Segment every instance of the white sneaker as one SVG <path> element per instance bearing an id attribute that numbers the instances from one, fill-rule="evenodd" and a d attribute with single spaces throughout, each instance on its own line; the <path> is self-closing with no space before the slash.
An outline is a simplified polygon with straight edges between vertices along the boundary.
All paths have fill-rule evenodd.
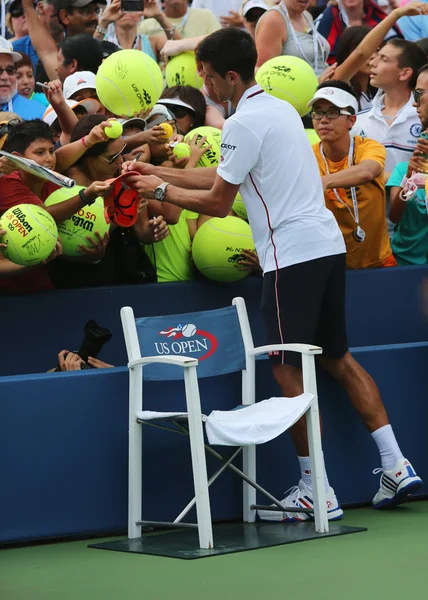
<path id="1" fill-rule="evenodd" d="M 285 493 L 285 498 L 280 502 L 284 507 L 313 508 L 314 504 L 313 493 L 301 479 L 298 485 L 291 488 Z M 314 513 L 299 513 L 264 510 L 259 510 L 258 515 L 261 520 L 268 521 L 299 521 L 314 520 Z M 341 519 L 343 515 L 343 511 L 339 504 L 333 489 L 330 487 L 328 491 L 326 500 L 328 512 L 328 520 L 333 521 Z"/>
<path id="2" fill-rule="evenodd" d="M 411 464 L 407 459 L 403 458 L 398 460 L 394 469 L 385 471 L 380 468 L 373 470 L 374 474 L 382 473 L 380 480 L 380 488 L 372 502 L 374 508 L 379 509 L 390 508 L 409 500 L 409 497 L 423 485 L 421 478 L 415 472 Z"/>

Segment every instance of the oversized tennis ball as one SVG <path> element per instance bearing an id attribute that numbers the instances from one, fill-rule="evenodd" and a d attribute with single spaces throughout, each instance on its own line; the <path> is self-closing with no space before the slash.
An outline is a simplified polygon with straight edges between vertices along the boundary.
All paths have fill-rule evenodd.
<path id="1" fill-rule="evenodd" d="M 245 220 L 248 221 L 248 217 L 246 208 L 241 195 L 238 191 L 238 193 L 232 206 L 232 210 L 235 212 L 238 217 L 240 217 Z"/>
<path id="2" fill-rule="evenodd" d="M 97 241 L 95 236 L 95 232 L 99 232 L 102 237 L 109 231 L 110 225 L 105 219 L 104 201 L 100 196 L 91 206 L 85 206 L 77 212 L 70 218 L 58 224 L 58 231 L 64 256 L 82 256 L 82 253 L 78 251 L 78 246 L 91 247 L 90 243 L 87 239 L 87 235 Z M 50 206 L 67 200 L 77 195 L 79 191 L 86 188 L 79 186 L 75 186 L 72 188 L 61 188 L 52 193 L 45 201 L 45 206 Z"/>
<path id="3" fill-rule="evenodd" d="M 107 137 L 112 139 L 116 139 L 122 135 L 123 131 L 123 127 L 121 123 L 115 120 L 113 120 L 109 121 L 110 125 L 107 127 L 105 127 L 104 131 Z"/>
<path id="4" fill-rule="evenodd" d="M 201 273 L 210 279 L 220 282 L 228 282 L 237 281 L 246 277 L 249 273 L 239 268 L 239 261 L 243 250 L 248 249 L 255 251 L 250 226 L 240 218 L 232 216 L 228 216 L 224 218 L 213 218 L 207 221 L 197 230 L 192 247 L 192 253 L 195 265 Z"/>
<path id="5" fill-rule="evenodd" d="M 197 140 L 199 141 L 201 137 L 206 137 L 203 147 L 207 145 L 211 145 L 211 147 L 201 158 L 198 163 L 197 167 L 205 167 L 218 166 L 221 154 L 221 130 L 214 127 L 207 126 L 203 126 L 190 131 L 187 135 L 185 141 L 189 143 L 196 134 L 198 136 Z"/>
<path id="6" fill-rule="evenodd" d="M 3 251 L 3 255 L 15 264 L 29 266 L 38 264 L 47 259 L 54 249 L 57 242 L 58 234 L 56 223 L 49 213 L 41 206 L 29 204 L 21 204 L 12 207 L 3 214 L 0 221 L 0 229 L 6 230 L 0 241 L 7 244 L 7 248 Z"/>
<path id="7" fill-rule="evenodd" d="M 190 148 L 186 143 L 180 142 L 181 143 L 176 143 L 173 147 L 173 154 L 178 158 L 180 158 L 189 157 L 191 153 L 191 149 Z"/>
<path id="8" fill-rule="evenodd" d="M 300 116 L 306 115 L 309 111 L 307 105 L 314 95 L 318 84 L 318 80 L 314 71 L 308 63 L 300 58 L 292 56 L 279 56 L 269 60 L 261 66 L 256 75 L 256 81 L 265 91 L 277 98 L 287 101 L 296 109 Z"/>
<path id="9" fill-rule="evenodd" d="M 305 129 L 305 132 L 311 145 L 313 145 L 321 141 L 319 137 L 314 129 Z"/>
<path id="10" fill-rule="evenodd" d="M 203 79 L 199 76 L 194 52 L 185 52 L 174 57 L 167 63 L 165 71 L 165 78 L 167 87 L 170 87 L 186 85 L 199 89 L 203 87 Z"/>
<path id="11" fill-rule="evenodd" d="M 96 76 L 96 89 L 99 100 L 105 107 L 115 115 L 131 117 L 136 113 L 150 109 L 155 105 L 163 90 L 163 79 L 161 71 L 157 63 L 145 53 L 138 50 L 122 50 L 112 54 L 102 62 Z"/>
<path id="12" fill-rule="evenodd" d="M 164 129 L 165 133 L 161 138 L 170 139 L 174 132 L 172 126 L 168 123 L 161 123 L 159 126 Z"/>

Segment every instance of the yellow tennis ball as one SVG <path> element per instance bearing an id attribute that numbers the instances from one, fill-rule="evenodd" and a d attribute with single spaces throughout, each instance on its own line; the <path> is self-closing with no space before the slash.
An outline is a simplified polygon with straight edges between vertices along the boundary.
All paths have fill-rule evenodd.
<path id="1" fill-rule="evenodd" d="M 228 216 L 224 218 L 213 218 L 207 221 L 197 230 L 192 247 L 192 253 L 195 265 L 201 273 L 210 279 L 220 282 L 228 282 L 237 281 L 246 277 L 250 273 L 239 268 L 239 260 L 244 249 L 255 250 L 250 225 L 238 217 Z"/>
<path id="2" fill-rule="evenodd" d="M 99 100 L 105 107 L 115 115 L 132 117 L 136 113 L 152 108 L 160 97 L 163 87 L 163 79 L 161 71 L 157 63 L 145 53 L 138 50 L 122 50 L 112 54 L 104 60 L 98 70 L 96 77 L 96 89 Z"/>
<path id="3" fill-rule="evenodd" d="M 194 52 L 185 52 L 174 57 L 167 63 L 165 71 L 165 78 L 167 87 L 171 87 L 183 85 L 188 85 L 197 89 L 201 89 L 203 85 L 203 80 L 199 75 L 197 71 L 197 66 Z"/>
<path id="4" fill-rule="evenodd" d="M 77 212 L 70 218 L 58 224 L 58 231 L 64 256 L 83 256 L 78 250 L 78 246 L 91 247 L 90 243 L 87 239 L 87 235 L 97 241 L 95 234 L 97 231 L 102 237 L 110 230 L 110 224 L 106 222 L 103 198 L 99 197 L 92 206 L 85 206 Z M 50 206 L 67 200 L 77 195 L 79 191 L 86 188 L 79 186 L 75 186 L 72 188 L 62 188 L 52 193 L 45 201 L 45 206 Z"/>
<path id="5" fill-rule="evenodd" d="M 311 145 L 313 145 L 321 141 L 319 137 L 314 129 L 305 129 L 305 132 Z"/>
<path id="6" fill-rule="evenodd" d="M 58 234 L 56 223 L 49 213 L 41 206 L 29 204 L 21 204 L 12 207 L 3 214 L 0 221 L 0 229 L 6 230 L 0 241 L 8 245 L 2 254 L 15 264 L 29 266 L 38 264 L 47 259 L 54 249 L 57 242 Z"/>
<path id="7" fill-rule="evenodd" d="M 314 95 L 318 84 L 317 76 L 311 66 L 305 61 L 297 57 L 289 56 L 279 56 L 269 60 L 261 66 L 256 75 L 256 81 L 265 91 L 277 98 L 287 101 L 296 109 L 300 116 L 306 115 L 309 111 L 307 105 Z"/>
<path id="8" fill-rule="evenodd" d="M 173 154 L 179 158 L 189 157 L 191 154 L 191 150 L 189 146 L 185 143 L 181 142 L 180 143 L 176 143 L 173 147 Z"/>
<path id="9" fill-rule="evenodd" d="M 161 137 L 165 139 L 170 139 L 172 136 L 174 132 L 172 126 L 168 123 L 161 123 L 159 126 L 163 128 L 165 132 L 165 134 Z"/>
<path id="10" fill-rule="evenodd" d="M 238 217 L 240 217 L 245 220 L 248 221 L 247 209 L 246 208 L 241 195 L 238 191 L 238 193 L 232 206 L 232 210 L 235 212 Z"/>
<path id="11" fill-rule="evenodd" d="M 104 131 L 107 137 L 112 139 L 116 139 L 122 135 L 123 131 L 123 127 L 121 123 L 115 120 L 111 120 L 108 127 L 105 127 Z"/>
<path id="12" fill-rule="evenodd" d="M 201 158 L 198 163 L 197 167 L 205 167 L 218 166 L 221 154 L 221 130 L 210 126 L 203 126 L 190 131 L 187 135 L 185 141 L 190 142 L 196 134 L 198 136 L 197 140 L 199 141 L 204 135 L 207 139 L 203 146 L 211 145 L 211 147 Z"/>

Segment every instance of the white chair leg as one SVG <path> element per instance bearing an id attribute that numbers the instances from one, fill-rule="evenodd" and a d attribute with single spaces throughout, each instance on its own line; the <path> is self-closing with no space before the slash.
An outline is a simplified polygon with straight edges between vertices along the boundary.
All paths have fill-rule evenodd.
<path id="1" fill-rule="evenodd" d="M 250 506 L 256 504 L 256 489 L 244 481 L 243 484 L 243 521 L 250 523 L 255 522 L 256 518 L 256 511 L 250 509 Z M 256 449 L 255 445 L 243 447 L 243 472 L 254 481 L 256 481 Z"/>
<path id="2" fill-rule="evenodd" d="M 314 398 L 309 409 L 306 413 L 312 481 L 314 504 L 315 528 L 318 533 L 328 532 L 329 528 L 324 481 L 323 462 L 320 425 L 318 401 L 314 356 L 303 355 L 302 358 L 304 392 L 313 394 Z"/>
<path id="3" fill-rule="evenodd" d="M 141 526 L 137 526 L 136 522 L 142 520 L 142 426 L 136 422 L 136 418 L 137 406 L 142 404 L 142 367 L 130 371 L 130 403 L 129 418 L 128 485 L 128 538 L 132 539 L 141 537 Z"/>
<path id="4" fill-rule="evenodd" d="M 186 396 L 188 413 L 188 422 L 195 493 L 197 518 L 200 548 L 205 549 L 209 549 L 213 548 L 213 537 L 207 473 L 202 420 L 200 402 L 199 390 L 196 372 L 196 367 L 188 367 L 184 372 Z"/>

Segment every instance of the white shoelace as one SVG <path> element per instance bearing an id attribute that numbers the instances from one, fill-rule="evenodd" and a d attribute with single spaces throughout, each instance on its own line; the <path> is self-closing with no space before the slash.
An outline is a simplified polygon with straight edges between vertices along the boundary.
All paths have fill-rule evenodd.
<path id="1" fill-rule="evenodd" d="M 383 473 L 383 469 L 381 468 L 376 468 L 373 470 L 373 474 L 376 475 L 380 474 L 378 473 Z"/>
<path id="2" fill-rule="evenodd" d="M 283 501 L 280 502 L 282 503 L 284 507 L 292 505 L 299 507 L 298 500 L 298 498 L 301 492 L 299 486 L 293 486 L 290 488 L 285 493 L 285 497 Z"/>

